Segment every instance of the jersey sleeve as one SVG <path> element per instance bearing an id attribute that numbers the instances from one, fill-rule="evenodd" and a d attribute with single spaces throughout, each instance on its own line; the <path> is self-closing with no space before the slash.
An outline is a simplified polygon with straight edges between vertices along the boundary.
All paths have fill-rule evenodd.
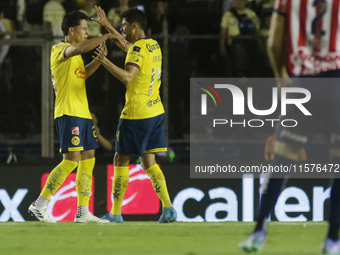
<path id="1" fill-rule="evenodd" d="M 126 59 L 125 65 L 131 65 L 139 69 L 140 69 L 143 64 L 144 61 L 146 56 L 146 46 L 137 42 L 132 46 L 129 49 Z"/>
<path id="2" fill-rule="evenodd" d="M 223 15 L 220 25 L 221 28 L 227 28 L 228 26 L 228 22 L 230 18 L 231 14 L 230 12 L 227 12 Z"/>
<path id="3" fill-rule="evenodd" d="M 260 20 L 254 11 L 250 10 L 249 11 L 247 14 L 248 17 L 253 21 L 256 26 L 257 29 L 260 29 Z"/>
<path id="4" fill-rule="evenodd" d="M 43 21 L 46 22 L 51 22 L 52 24 L 53 20 L 53 16 L 54 10 L 52 5 L 47 3 L 44 8 L 43 11 Z"/>
<path id="5" fill-rule="evenodd" d="M 286 10 L 287 0 L 275 0 L 274 7 L 274 11 L 278 13 L 279 15 L 286 16 Z"/>
<path id="6" fill-rule="evenodd" d="M 65 60 L 65 51 L 68 46 L 70 46 L 70 44 L 68 43 L 60 43 L 58 44 L 53 46 L 51 56 L 51 65 L 57 64 L 58 63 L 64 60 Z"/>

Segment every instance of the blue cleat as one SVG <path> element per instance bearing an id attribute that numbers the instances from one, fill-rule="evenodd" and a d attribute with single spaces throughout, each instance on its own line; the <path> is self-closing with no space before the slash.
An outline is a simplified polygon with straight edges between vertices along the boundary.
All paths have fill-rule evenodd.
<path id="1" fill-rule="evenodd" d="M 322 252 L 323 254 L 327 254 L 331 255 L 340 254 L 340 241 L 339 239 L 335 241 L 329 238 L 326 238 L 324 242 L 324 246 Z"/>
<path id="2" fill-rule="evenodd" d="M 264 230 L 260 230 L 256 231 L 247 237 L 246 239 L 239 243 L 238 248 L 246 252 L 247 253 L 256 253 L 262 250 L 263 248 L 266 236 L 266 231 Z"/>
<path id="3" fill-rule="evenodd" d="M 110 213 L 108 213 L 102 217 L 100 218 L 103 219 L 108 220 L 113 223 L 123 223 L 124 221 L 121 215 L 122 214 L 116 214 L 114 215 Z"/>
<path id="4" fill-rule="evenodd" d="M 176 210 L 172 207 L 163 207 L 163 211 L 161 216 L 158 222 L 159 223 L 167 223 L 176 221 L 177 217 L 177 215 Z"/>

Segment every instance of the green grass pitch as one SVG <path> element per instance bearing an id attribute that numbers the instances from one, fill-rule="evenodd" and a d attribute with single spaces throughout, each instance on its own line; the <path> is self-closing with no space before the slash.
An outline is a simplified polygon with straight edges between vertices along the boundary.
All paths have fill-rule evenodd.
<path id="1" fill-rule="evenodd" d="M 159 224 L 155 222 L 125 222 L 121 224 L 76 224 L 72 222 L 60 222 L 56 224 L 50 224 L 33 221 L 31 222 L 6 222 L 0 223 L 0 254 L 6 255 L 17 254 L 33 255 L 42 254 L 51 255 L 78 254 L 87 255 L 91 254 L 134 255 L 138 254 L 153 255 L 210 255 L 225 254 L 229 255 L 245 254 L 237 248 L 238 243 L 245 238 L 247 233 L 252 231 L 254 223 L 230 222 L 211 223 L 207 222 L 199 223 L 191 223 L 177 222 L 170 224 Z M 269 231 L 264 249 L 260 254 L 266 255 L 308 255 L 321 254 L 321 246 L 327 230 L 327 224 L 322 222 L 288 223 L 270 222 Z"/>

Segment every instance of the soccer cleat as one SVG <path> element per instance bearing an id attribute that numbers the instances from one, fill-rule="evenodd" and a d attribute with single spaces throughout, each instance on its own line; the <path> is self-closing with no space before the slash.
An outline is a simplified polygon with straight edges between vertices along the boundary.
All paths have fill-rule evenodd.
<path id="1" fill-rule="evenodd" d="M 248 236 L 246 239 L 239 243 L 238 248 L 246 252 L 247 253 L 255 253 L 261 251 L 263 248 L 266 236 L 266 231 L 264 230 L 258 230 Z"/>
<path id="2" fill-rule="evenodd" d="M 109 221 L 108 220 L 104 220 L 99 218 L 95 216 L 91 213 L 90 212 L 84 215 L 80 216 L 79 216 L 76 214 L 74 221 L 76 223 L 109 223 Z"/>
<path id="3" fill-rule="evenodd" d="M 35 206 L 33 203 L 29 206 L 28 211 L 28 213 L 31 213 L 31 215 L 36 217 L 39 221 L 50 223 L 57 223 L 56 221 L 52 220 L 49 216 L 47 212 L 47 207 L 39 207 Z"/>
<path id="4" fill-rule="evenodd" d="M 323 254 L 327 254 L 331 255 L 340 254 L 340 241 L 339 239 L 335 241 L 329 238 L 326 238 L 324 242 L 324 246 L 322 252 Z"/>
<path id="5" fill-rule="evenodd" d="M 123 223 L 124 221 L 121 215 L 122 214 L 116 214 L 114 215 L 110 213 L 108 213 L 102 217 L 100 218 L 103 219 L 110 221 L 108 222 L 117 223 Z"/>
<path id="6" fill-rule="evenodd" d="M 176 221 L 177 217 L 177 215 L 176 210 L 172 207 L 163 207 L 163 211 L 161 216 L 158 222 L 159 223 L 167 223 Z"/>

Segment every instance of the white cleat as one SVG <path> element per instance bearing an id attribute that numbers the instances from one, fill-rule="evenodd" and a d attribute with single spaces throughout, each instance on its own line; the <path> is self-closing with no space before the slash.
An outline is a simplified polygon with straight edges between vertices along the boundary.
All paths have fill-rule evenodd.
<path id="1" fill-rule="evenodd" d="M 39 221 L 50 223 L 57 223 L 56 221 L 52 220 L 49 216 L 47 212 L 47 207 L 38 207 L 31 204 L 28 209 L 28 212 L 32 214 L 31 215 L 36 217 Z"/>
<path id="2" fill-rule="evenodd" d="M 90 212 L 88 214 L 84 215 L 83 215 L 79 217 L 76 215 L 74 221 L 76 223 L 107 223 L 111 222 L 109 220 L 101 219 L 95 216 L 91 213 Z"/>

